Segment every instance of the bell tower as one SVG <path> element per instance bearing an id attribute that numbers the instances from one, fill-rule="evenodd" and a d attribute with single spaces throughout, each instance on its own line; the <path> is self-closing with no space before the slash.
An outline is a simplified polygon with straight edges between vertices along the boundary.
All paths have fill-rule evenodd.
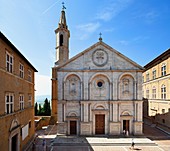
<path id="1" fill-rule="evenodd" d="M 65 11 L 66 7 L 64 6 L 64 2 L 63 4 L 62 2 L 63 6 L 61 13 L 60 19 L 58 24 L 58 28 L 55 30 L 56 38 L 56 60 L 55 64 L 56 66 L 64 64 L 69 58 L 69 46 L 70 30 L 69 32 L 68 27 L 66 21 Z"/>
<path id="2" fill-rule="evenodd" d="M 56 38 L 56 58 L 55 65 L 52 69 L 52 100 L 51 98 L 52 110 L 51 115 L 50 124 L 56 124 L 56 123 L 58 119 L 58 76 L 56 67 L 65 63 L 69 58 L 69 43 L 70 31 L 68 29 L 66 21 L 65 12 L 64 10 L 66 9 L 64 5 L 62 2 L 63 6 L 61 13 L 60 19 L 58 24 L 58 28 L 55 30 Z"/>

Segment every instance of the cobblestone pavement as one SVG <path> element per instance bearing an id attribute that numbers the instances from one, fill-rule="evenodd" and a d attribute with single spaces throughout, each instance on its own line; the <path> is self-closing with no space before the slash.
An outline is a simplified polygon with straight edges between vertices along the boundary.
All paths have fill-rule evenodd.
<path id="1" fill-rule="evenodd" d="M 129 137 L 107 137 L 96 137 L 98 136 L 92 137 L 88 137 L 68 136 L 56 136 L 54 132 L 52 136 L 49 131 L 41 130 L 37 132 L 38 136 L 35 141 L 35 144 L 34 151 L 131 151 L 130 147 L 132 138 L 133 138 L 135 142 L 135 146 L 134 150 L 151 151 L 170 151 L 170 136 L 159 130 L 151 125 L 144 124 L 144 136 L 142 137 L 129 136 Z M 43 141 L 44 139 L 46 143 L 44 147 L 43 145 Z"/>

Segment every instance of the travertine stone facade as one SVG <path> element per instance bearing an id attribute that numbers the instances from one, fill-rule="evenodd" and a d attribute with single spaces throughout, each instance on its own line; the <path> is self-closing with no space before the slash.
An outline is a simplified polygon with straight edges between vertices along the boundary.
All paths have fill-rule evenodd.
<path id="1" fill-rule="evenodd" d="M 143 68 L 134 62 L 103 42 L 101 38 L 98 42 L 74 57 L 70 59 L 66 59 L 66 62 L 54 66 L 52 70 L 52 110 L 53 116 L 57 116 L 58 133 L 85 135 L 94 135 L 98 134 L 111 135 L 119 135 L 125 131 L 130 134 L 141 135 L 143 127 L 142 126 L 143 121 L 142 116 L 143 116 L 142 109 L 142 74 Z M 57 31 L 60 32 L 62 29 L 58 27 Z M 64 37 L 68 40 L 68 36 Z M 56 40 L 60 42 L 60 39 Z"/>
<path id="2" fill-rule="evenodd" d="M 170 119 L 169 115 L 170 111 L 170 67 L 170 49 L 167 50 L 152 61 L 145 66 L 145 70 L 143 73 L 143 95 L 147 100 L 147 102 L 145 106 L 145 110 L 148 109 L 147 114 L 148 112 L 148 115 L 144 114 L 146 116 L 153 117 L 153 121 L 163 125 L 166 126 L 170 125 Z"/>
<path id="3" fill-rule="evenodd" d="M 36 70 L 28 61 L 17 49 L 0 31 L 0 58 L 1 56 L 0 63 L 0 136 L 4 138 L 0 138 L 0 150 L 6 151 L 17 150 L 17 151 L 24 150 L 32 140 L 35 132 L 34 129 L 34 73 Z"/>

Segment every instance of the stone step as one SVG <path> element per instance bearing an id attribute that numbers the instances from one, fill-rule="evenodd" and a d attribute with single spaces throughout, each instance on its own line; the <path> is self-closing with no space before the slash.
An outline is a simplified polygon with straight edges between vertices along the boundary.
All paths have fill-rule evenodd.
<path id="1" fill-rule="evenodd" d="M 46 129 L 44 134 L 47 135 L 57 134 L 57 126 L 55 125 L 48 125 L 47 129 Z"/>
<path id="2" fill-rule="evenodd" d="M 52 146 L 131 146 L 131 143 L 89 143 L 91 144 L 85 143 L 53 143 Z M 159 146 L 155 143 L 135 143 L 135 146 Z"/>

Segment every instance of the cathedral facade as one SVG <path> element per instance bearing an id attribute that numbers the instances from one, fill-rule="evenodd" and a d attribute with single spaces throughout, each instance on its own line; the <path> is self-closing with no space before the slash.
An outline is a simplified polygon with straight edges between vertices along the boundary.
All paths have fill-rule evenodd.
<path id="1" fill-rule="evenodd" d="M 70 135 L 96 135 L 100 134 L 105 135 L 119 135 L 124 132 L 135 135 L 141 135 L 143 132 L 143 116 L 142 109 L 143 111 L 142 90 L 142 74 L 143 68 L 125 56 L 102 41 L 101 36 L 98 42 L 88 48 L 82 52 L 70 59 L 69 58 L 69 41 L 70 33 L 66 21 L 64 8 L 61 12 L 61 16 L 58 27 L 55 31 L 56 37 L 56 60 L 55 65 L 52 69 L 52 117 L 57 121 L 58 129 L 58 133 Z"/>

